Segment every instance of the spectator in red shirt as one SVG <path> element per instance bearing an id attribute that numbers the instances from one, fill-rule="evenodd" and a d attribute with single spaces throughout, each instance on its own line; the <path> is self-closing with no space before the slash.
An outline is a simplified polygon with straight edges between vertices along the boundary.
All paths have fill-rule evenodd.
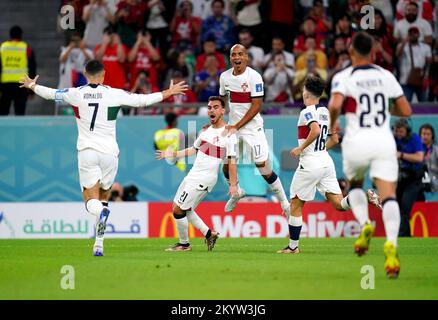
<path id="1" fill-rule="evenodd" d="M 179 6 L 170 26 L 170 30 L 172 34 L 172 47 L 180 49 L 178 51 L 185 49 L 189 49 L 195 51 L 199 49 L 200 45 L 200 35 L 202 22 L 200 18 L 192 16 L 193 10 L 193 5 L 191 1 L 183 0 Z"/>
<path id="2" fill-rule="evenodd" d="M 105 30 L 102 44 L 97 45 L 94 51 L 96 59 L 97 59 L 103 62 L 106 72 L 104 83 L 105 84 L 115 88 L 125 89 L 126 83 L 126 76 L 123 64 L 125 62 L 127 51 L 126 47 L 121 43 L 119 35 L 114 30 L 112 27 L 107 27 Z"/>
<path id="3" fill-rule="evenodd" d="M 301 28 L 302 32 L 300 35 L 298 35 L 294 42 L 293 53 L 297 56 L 306 51 L 305 42 L 306 37 L 314 37 L 316 42 L 316 49 L 321 50 L 325 50 L 325 46 L 323 42 L 323 37 L 316 33 L 316 24 L 314 19 L 310 17 L 307 17 L 302 24 Z"/>
<path id="4" fill-rule="evenodd" d="M 334 38 L 334 44 L 333 46 L 330 50 L 329 59 L 329 67 L 330 69 L 334 69 L 338 63 L 339 57 L 339 56 L 347 51 L 347 47 L 343 37 L 339 36 L 338 36 Z"/>
<path id="5" fill-rule="evenodd" d="M 131 70 L 131 86 L 134 85 L 135 80 L 139 72 L 143 70 L 148 72 L 150 81 L 153 85 L 157 86 L 157 71 L 154 64 L 160 60 L 160 54 L 158 50 L 151 45 L 151 36 L 149 32 L 145 29 L 137 34 L 137 40 L 134 46 L 130 51 L 128 55 L 128 61 L 132 63 Z"/>
<path id="6" fill-rule="evenodd" d="M 350 45 L 353 34 L 353 29 L 351 25 L 352 21 L 350 15 L 346 13 L 342 15 L 341 15 L 340 19 L 337 22 L 335 28 L 335 37 L 342 37 L 347 47 Z"/>
<path id="7" fill-rule="evenodd" d="M 163 102 L 172 104 L 177 107 L 171 108 L 166 108 L 162 113 L 174 112 L 179 115 L 184 114 L 197 114 L 197 108 L 195 107 L 184 108 L 179 106 L 185 103 L 194 103 L 198 101 L 196 94 L 189 88 L 184 95 L 173 96 L 167 99 Z M 171 77 L 175 84 L 185 80 L 181 72 L 177 71 L 172 73 Z"/>
<path id="8" fill-rule="evenodd" d="M 116 20 L 118 23 L 118 32 L 123 44 L 130 48 L 135 44 L 136 40 L 136 36 L 137 32 L 143 28 L 144 24 L 144 15 L 147 7 L 145 3 L 139 0 L 122 0 L 117 4 Z"/>
<path id="9" fill-rule="evenodd" d="M 325 11 L 322 0 L 314 0 L 312 9 L 311 10 L 309 14 L 310 17 L 315 20 L 316 26 L 316 33 L 325 39 L 332 28 L 332 22 L 330 18 L 325 13 Z"/>
<path id="10" fill-rule="evenodd" d="M 196 61 L 196 66 L 195 68 L 196 72 L 200 72 L 203 69 L 207 56 L 212 55 L 216 58 L 218 65 L 219 72 L 220 71 L 224 71 L 226 67 L 224 56 L 216 50 L 216 44 L 214 40 L 215 39 L 209 38 L 204 42 L 203 47 L 204 53 L 200 55 L 197 56 Z"/>

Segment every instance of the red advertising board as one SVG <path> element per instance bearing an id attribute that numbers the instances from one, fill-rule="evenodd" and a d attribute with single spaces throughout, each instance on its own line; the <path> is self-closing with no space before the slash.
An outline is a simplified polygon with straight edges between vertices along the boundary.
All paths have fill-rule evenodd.
<path id="1" fill-rule="evenodd" d="M 209 227 L 219 232 L 222 237 L 288 237 L 288 226 L 286 218 L 281 213 L 281 206 L 276 203 L 239 203 L 233 213 L 229 214 L 224 212 L 224 202 L 204 202 L 199 205 L 196 211 Z M 360 233 L 360 228 L 351 211 L 345 212 L 336 211 L 326 202 L 312 202 L 305 205 L 303 216 L 303 225 L 301 237 L 355 237 Z M 420 203 L 415 204 L 411 214 L 411 229 L 415 237 L 438 237 L 438 203 Z M 149 237 L 177 237 L 176 227 L 172 213 L 172 203 L 149 203 Z M 380 210 L 370 205 L 370 217 L 376 228 L 375 236 L 384 236 L 385 233 Z M 189 237 L 195 237 L 203 236 L 190 225 L 189 230 Z"/>

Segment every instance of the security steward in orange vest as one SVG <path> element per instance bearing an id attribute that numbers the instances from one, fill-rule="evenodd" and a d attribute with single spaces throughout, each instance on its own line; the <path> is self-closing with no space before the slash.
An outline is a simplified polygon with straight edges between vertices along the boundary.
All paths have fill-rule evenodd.
<path id="1" fill-rule="evenodd" d="M 26 106 L 27 99 L 29 94 L 29 90 L 25 88 L 20 88 L 19 80 L 23 78 L 26 75 L 32 78 L 36 76 L 36 64 L 33 51 L 27 43 L 22 40 L 23 30 L 18 26 L 13 26 L 10 30 L 10 40 L 3 42 L 0 47 L 0 77 L 1 75 L 0 84 L 1 97 L 0 100 L 0 115 L 8 115 L 10 110 L 11 103 L 14 102 L 15 115 L 24 115 Z"/>

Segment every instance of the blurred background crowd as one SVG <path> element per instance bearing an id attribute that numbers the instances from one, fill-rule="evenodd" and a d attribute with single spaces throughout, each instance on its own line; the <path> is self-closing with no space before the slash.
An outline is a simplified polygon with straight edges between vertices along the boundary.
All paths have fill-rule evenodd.
<path id="1" fill-rule="evenodd" d="M 291 1 L 239 0 L 62 0 L 61 5 L 72 5 L 75 9 L 76 29 L 64 32 L 66 41 L 60 52 L 60 75 L 59 88 L 82 85 L 85 80 L 82 74 L 84 62 L 92 57 L 102 60 L 107 70 L 105 84 L 133 92 L 144 93 L 154 92 L 167 87 L 171 78 L 177 81 L 184 80 L 190 84 L 191 89 L 185 97 L 171 98 L 172 109 L 178 114 L 192 114 L 197 112 L 197 108 L 173 108 L 183 103 L 202 102 L 218 92 L 220 73 L 229 67 L 229 48 L 238 42 L 244 45 L 249 53 L 251 66 L 263 75 L 266 89 L 265 102 L 278 102 L 283 103 L 300 101 L 302 84 L 307 74 L 317 74 L 329 83 L 332 75 L 349 64 L 348 48 L 353 35 L 361 28 L 362 6 L 371 4 L 375 9 L 374 29 L 367 30 L 375 39 L 375 64 L 394 72 L 402 85 L 409 100 L 420 101 L 436 101 L 438 97 L 437 67 L 438 63 L 438 48 L 435 37 L 438 28 L 437 17 L 438 5 L 431 0 L 399 1 L 375 0 L 364 1 L 354 0 L 299 0 Z M 136 113 L 156 114 L 164 111 L 162 108 L 130 111 Z"/>

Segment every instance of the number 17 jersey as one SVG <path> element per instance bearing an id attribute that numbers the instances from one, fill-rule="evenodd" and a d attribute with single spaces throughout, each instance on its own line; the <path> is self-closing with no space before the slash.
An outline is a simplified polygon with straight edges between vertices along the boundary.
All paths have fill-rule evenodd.
<path id="1" fill-rule="evenodd" d="M 299 162 L 301 167 L 306 170 L 333 166 L 333 161 L 328 153 L 326 149 L 326 143 L 329 136 L 329 132 L 330 118 L 328 109 L 324 106 L 319 104 L 317 105 L 312 105 L 308 106 L 300 112 L 298 123 L 298 143 L 300 147 L 303 144 L 307 138 L 310 132 L 310 125 L 315 121 L 320 127 L 320 135 L 307 147 L 303 151 L 300 156 Z"/>

